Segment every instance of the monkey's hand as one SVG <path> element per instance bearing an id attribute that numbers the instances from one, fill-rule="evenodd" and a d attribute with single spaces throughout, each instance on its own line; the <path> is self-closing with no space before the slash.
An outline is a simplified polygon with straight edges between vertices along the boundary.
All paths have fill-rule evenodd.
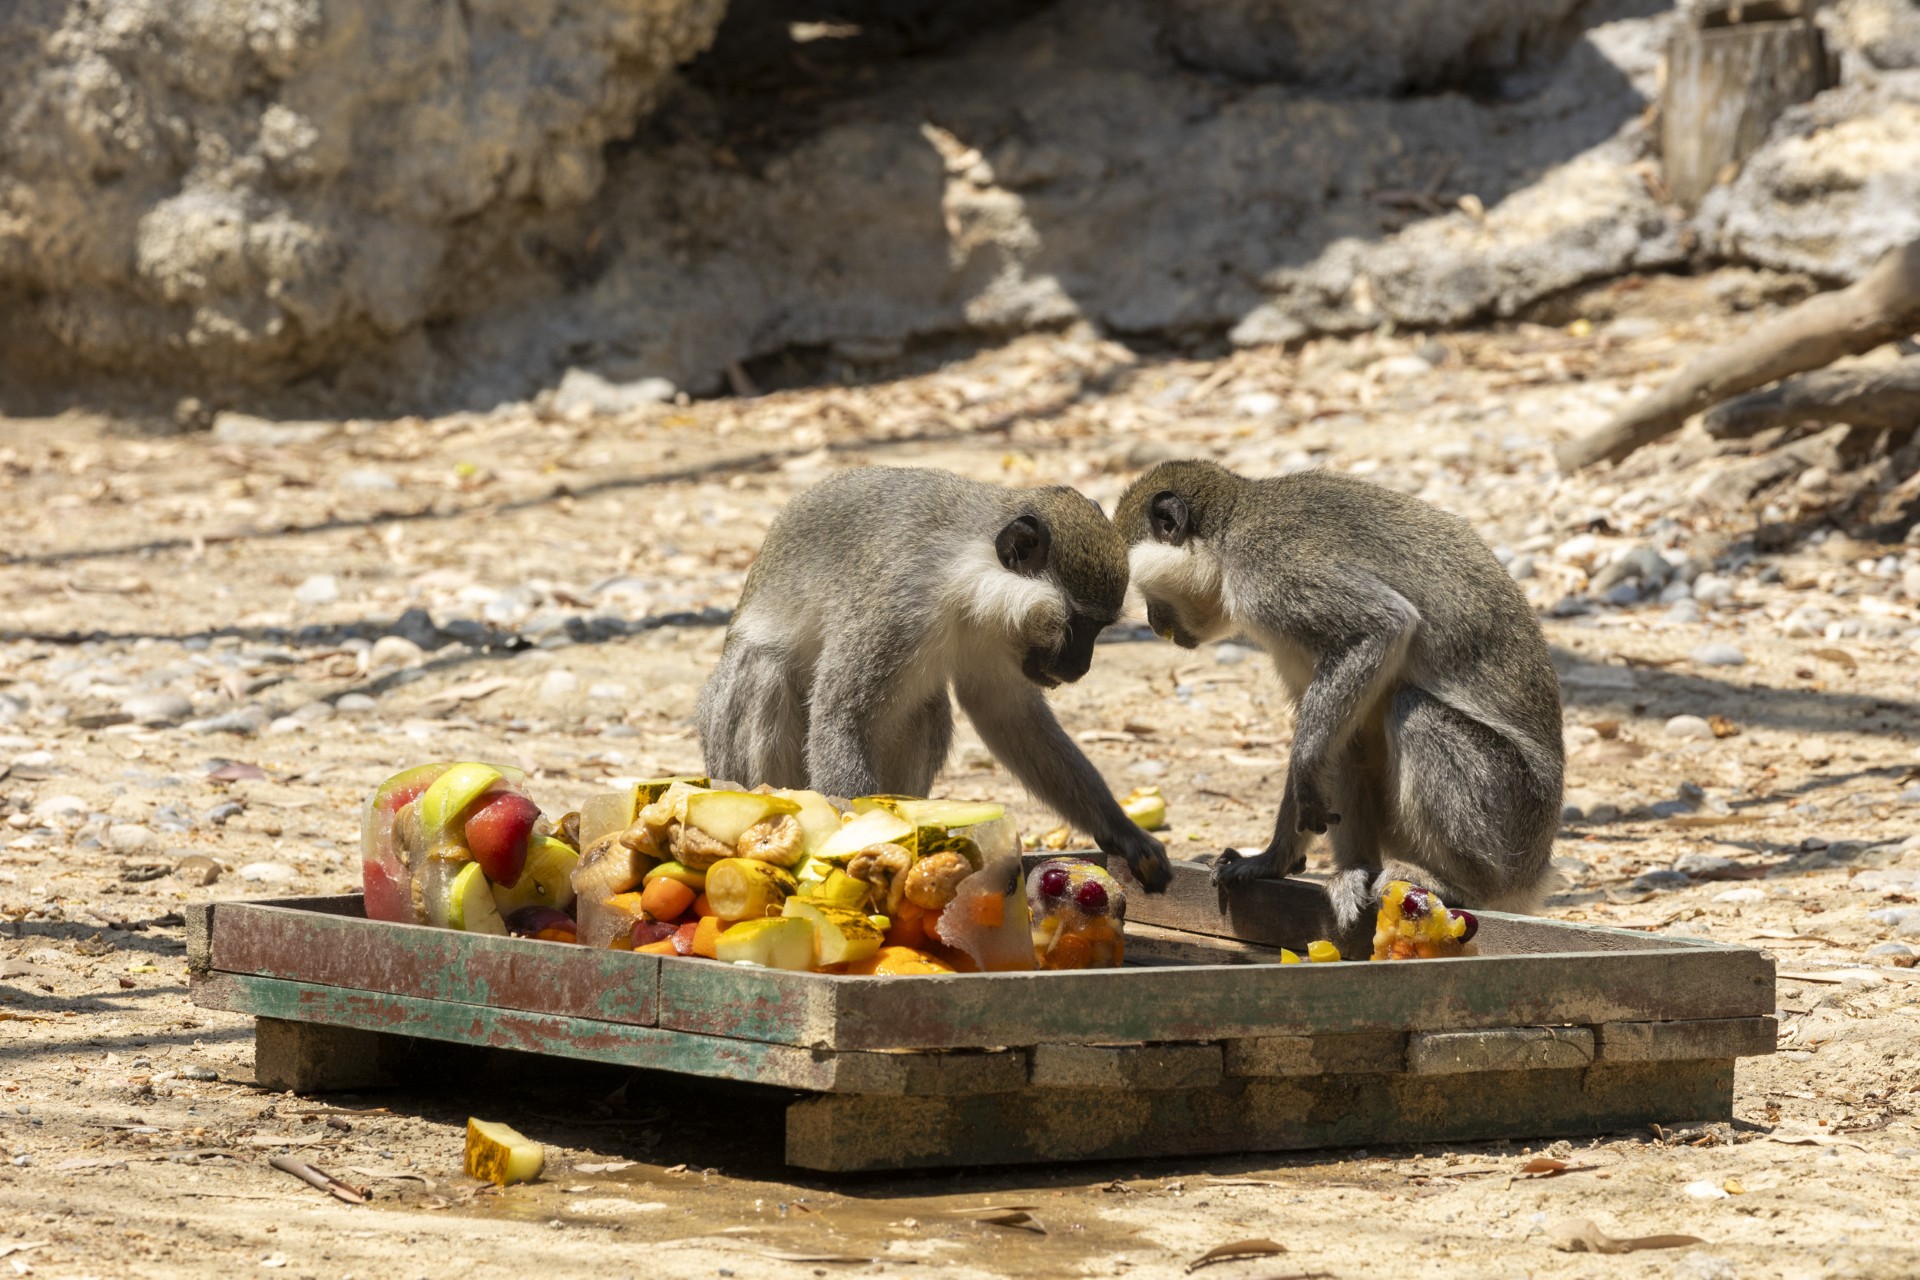
<path id="1" fill-rule="evenodd" d="M 1163 893 L 1171 882 L 1171 868 L 1164 847 L 1159 840 L 1130 823 L 1111 837 L 1097 839 L 1096 843 L 1103 853 L 1124 859 L 1134 879 L 1149 893 Z"/>

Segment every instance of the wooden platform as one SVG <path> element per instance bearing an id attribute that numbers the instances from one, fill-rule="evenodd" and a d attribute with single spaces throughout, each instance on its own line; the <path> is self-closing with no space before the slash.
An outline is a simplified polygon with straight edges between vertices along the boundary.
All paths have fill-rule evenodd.
<path id="1" fill-rule="evenodd" d="M 365 920 L 357 896 L 203 905 L 188 917 L 194 1002 L 258 1017 L 256 1074 L 263 1084 L 309 1092 L 386 1081 L 401 1037 L 498 1047 L 789 1088 L 807 1094 L 788 1108 L 787 1159 L 796 1166 L 838 1171 L 1286 1149 L 1370 1143 L 1568 1135 L 1730 1115 L 1734 1058 L 1773 1051 L 1774 964 L 1751 949 L 1484 912 L 1477 958 L 1385 964 L 1276 965 L 1277 951 L 1330 932 L 1325 895 L 1307 882 L 1255 884 L 1223 903 L 1200 867 L 1177 865 L 1174 888 L 1164 897 L 1129 896 L 1129 966 L 1109 971 L 876 978 L 770 971 Z"/>

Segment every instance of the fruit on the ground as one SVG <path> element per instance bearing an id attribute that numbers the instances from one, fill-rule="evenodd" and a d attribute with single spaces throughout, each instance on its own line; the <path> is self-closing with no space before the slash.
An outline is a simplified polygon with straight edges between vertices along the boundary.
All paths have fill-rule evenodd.
<path id="1" fill-rule="evenodd" d="M 705 889 L 706 871 L 691 869 L 677 862 L 664 862 L 651 867 L 643 876 L 643 884 L 650 885 L 657 879 L 668 878 L 675 880 L 691 889 L 697 894 Z"/>
<path id="2" fill-rule="evenodd" d="M 940 852 L 918 859 L 907 875 L 904 890 L 905 899 L 926 910 L 935 911 L 943 909 L 957 894 L 959 886 L 975 869 L 963 855 L 953 852 Z"/>
<path id="3" fill-rule="evenodd" d="M 697 895 L 694 890 L 678 880 L 663 877 L 647 883 L 642 893 L 642 907 L 654 918 L 665 921 L 675 920 L 691 908 Z"/>
<path id="4" fill-rule="evenodd" d="M 1036 967 L 1053 970 L 1119 966 L 1124 960 L 1124 918 L 1126 906 L 1124 891 L 1116 880 L 1094 862 L 1062 858 L 1041 864 L 1030 877 L 1027 899 L 1032 916 L 1032 945 Z"/>
<path id="5" fill-rule="evenodd" d="M 765 819 L 784 814 L 798 814 L 800 807 L 796 802 L 777 795 L 737 791 L 700 791 L 688 797 L 685 820 L 720 844 L 732 848 L 737 846 L 743 834 Z"/>
<path id="6" fill-rule="evenodd" d="M 637 798 L 636 788 L 628 787 L 613 791 L 597 793 L 585 799 L 580 809 L 579 836 L 583 848 L 589 847 L 609 835 L 618 835 L 626 831 L 633 823 L 641 803 Z"/>
<path id="7" fill-rule="evenodd" d="M 1341 961 L 1342 957 L 1336 945 L 1328 940 L 1316 940 L 1309 945 L 1307 957 L 1308 961 L 1317 963 Z"/>
<path id="8" fill-rule="evenodd" d="M 1476 954 L 1470 940 L 1477 928 L 1477 921 L 1470 913 L 1449 910 L 1434 892 L 1403 880 L 1390 881 L 1383 892 L 1377 917 L 1371 960 L 1388 960 L 1449 957 Z"/>
<path id="9" fill-rule="evenodd" d="M 540 1145 L 526 1138 L 507 1125 L 470 1118 L 467 1131 L 465 1171 L 470 1176 L 502 1186 L 531 1181 L 539 1176 L 544 1166 L 544 1151 Z"/>
<path id="10" fill-rule="evenodd" d="M 707 958 L 717 958 L 717 943 L 720 935 L 725 927 L 718 917 L 709 915 L 698 920 L 695 926 L 692 943 L 692 954 Z"/>
<path id="11" fill-rule="evenodd" d="M 544 906 L 564 911 L 573 905 L 576 896 L 571 879 L 581 856 L 557 837 L 536 834 L 531 841 L 525 865 L 518 880 L 509 885 L 494 881 L 493 892 L 496 904 L 504 915 L 529 906 Z"/>
<path id="12" fill-rule="evenodd" d="M 952 966 L 923 950 L 905 946 L 886 945 L 865 959 L 848 964 L 843 972 L 854 975 L 904 976 L 950 974 L 956 971 Z"/>
<path id="13" fill-rule="evenodd" d="M 715 914 L 724 921 L 731 922 L 756 919 L 778 914 L 785 900 L 797 890 L 797 883 L 789 872 L 762 862 L 730 857 L 716 863 L 707 872 L 706 896 Z"/>
<path id="14" fill-rule="evenodd" d="M 840 862 L 874 845 L 911 841 L 915 831 L 913 824 L 883 809 L 874 809 L 860 815 L 840 828 L 815 852 L 816 857 Z"/>
<path id="15" fill-rule="evenodd" d="M 506 780 L 501 771 L 493 766 L 472 762 L 455 763 L 435 779 L 419 799 L 419 819 L 430 844 L 437 843 L 453 834 L 469 807 L 490 789 Z"/>
<path id="16" fill-rule="evenodd" d="M 952 902 L 939 913 L 932 930 L 941 942 L 969 956 L 982 972 L 1031 970 L 1035 963 L 1031 918 L 1018 853 L 1011 853 L 993 861 L 961 883 Z"/>
<path id="17" fill-rule="evenodd" d="M 732 925 L 720 934 L 716 943 L 716 958 L 726 963 L 748 963 L 776 969 L 807 970 L 815 966 L 814 928 L 807 920 L 776 916 L 742 921 Z"/>
<path id="18" fill-rule="evenodd" d="M 864 882 L 854 879 L 841 869 L 833 868 L 826 877 L 810 886 L 802 885 L 799 890 L 800 896 L 830 905 L 845 907 L 860 907 L 868 901 L 870 886 Z"/>
<path id="19" fill-rule="evenodd" d="M 462 866 L 453 879 L 450 892 L 447 926 L 456 930 L 501 935 L 508 932 L 494 901 L 492 887 L 478 862 L 468 862 Z"/>
<path id="20" fill-rule="evenodd" d="M 572 943 L 577 941 L 577 928 L 575 920 L 563 911 L 548 906 L 533 905 L 521 907 L 503 915 L 507 930 L 513 936 Z"/>
<path id="21" fill-rule="evenodd" d="M 528 797 L 516 791 L 497 791 L 483 795 L 471 808 L 463 824 L 464 841 L 473 858 L 485 871 L 489 879 L 499 884 L 515 884 L 519 879 L 526 864 L 530 839 L 541 815 L 537 805 Z"/>
<path id="22" fill-rule="evenodd" d="M 803 845 L 806 855 L 813 856 L 842 826 L 842 814 L 825 796 L 816 791 L 780 789 L 773 792 L 777 796 L 792 801 L 798 806 L 795 816 L 802 830 Z"/>
<path id="23" fill-rule="evenodd" d="M 1121 803 L 1122 810 L 1139 826 L 1150 831 L 1162 829 L 1167 826 L 1165 800 L 1158 787 L 1135 788 Z"/>
<path id="24" fill-rule="evenodd" d="M 884 933 L 866 914 L 855 908 L 839 907 L 799 897 L 789 897 L 784 904 L 782 916 L 806 921 L 813 930 L 816 960 L 819 965 L 837 965 L 862 960 L 878 951 L 883 943 Z"/>

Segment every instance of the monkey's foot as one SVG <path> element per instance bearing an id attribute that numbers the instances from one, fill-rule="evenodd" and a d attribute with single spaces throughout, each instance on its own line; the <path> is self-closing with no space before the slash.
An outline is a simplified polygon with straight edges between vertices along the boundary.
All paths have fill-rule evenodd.
<path id="1" fill-rule="evenodd" d="M 1333 907 L 1336 923 L 1342 932 L 1349 930 L 1365 915 L 1374 908 L 1378 897 L 1374 887 L 1375 871 L 1364 866 L 1337 871 L 1329 880 L 1327 890 Z"/>
<path id="2" fill-rule="evenodd" d="M 1232 849 L 1227 849 L 1220 854 L 1213 865 L 1210 881 L 1216 886 L 1227 886 L 1251 882 L 1256 880 L 1278 878 L 1289 873 L 1279 867 L 1280 855 L 1271 849 L 1250 857 Z M 1305 865 L 1302 857 L 1299 865 Z"/>

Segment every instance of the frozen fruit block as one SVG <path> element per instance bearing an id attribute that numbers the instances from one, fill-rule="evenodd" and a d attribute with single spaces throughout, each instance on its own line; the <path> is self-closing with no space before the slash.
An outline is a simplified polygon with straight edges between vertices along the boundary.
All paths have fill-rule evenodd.
<path id="1" fill-rule="evenodd" d="M 1371 960 L 1393 960 L 1447 957 L 1477 954 L 1471 940 L 1477 930 L 1477 920 L 1468 912 L 1448 909 L 1436 893 L 1402 880 L 1390 881 L 1381 898 Z"/>
<path id="2" fill-rule="evenodd" d="M 1019 857 L 1016 852 L 994 860 L 960 884 L 952 901 L 939 914 L 932 929 L 940 941 L 972 958 L 981 971 L 1029 970 L 1034 967 L 1032 928 Z"/>
<path id="3" fill-rule="evenodd" d="M 412 768 L 388 778 L 370 795 L 363 810 L 362 835 L 364 909 L 369 919 L 403 922 L 419 922 L 414 910 L 411 860 L 395 829 L 399 813 L 415 803 L 431 783 L 451 765 L 433 764 Z"/>
<path id="4" fill-rule="evenodd" d="M 1124 962 L 1124 936 L 1125 894 L 1120 884 L 1096 863 L 1061 858 L 1041 864 L 1029 878 L 1027 895 L 1032 921 L 1031 943 L 1037 968 L 1070 969 L 1117 967 Z"/>

